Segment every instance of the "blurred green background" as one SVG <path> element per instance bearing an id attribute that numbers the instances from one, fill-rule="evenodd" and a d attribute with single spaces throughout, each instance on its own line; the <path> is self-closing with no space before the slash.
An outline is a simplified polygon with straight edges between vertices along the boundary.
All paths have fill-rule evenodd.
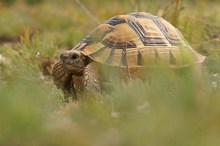
<path id="1" fill-rule="evenodd" d="M 219 84 L 220 48 L 220 0 L 113 0 L 109 1 L 99 0 L 0 0 L 0 146 L 7 146 L 62 146 L 66 145 L 79 146 L 139 146 L 143 145 L 156 146 L 216 146 L 220 145 L 220 88 Z M 54 86 L 49 74 L 52 65 L 62 50 L 70 49 L 86 36 L 94 28 L 114 15 L 130 13 L 134 11 L 143 11 L 164 17 L 182 32 L 193 48 L 208 58 L 201 70 L 201 80 L 194 80 L 193 76 L 183 69 L 175 73 L 169 70 L 153 71 L 154 79 L 149 87 L 147 81 L 137 80 L 125 86 L 113 81 L 114 90 L 96 102 L 88 102 L 82 101 L 64 106 L 62 92 Z"/>

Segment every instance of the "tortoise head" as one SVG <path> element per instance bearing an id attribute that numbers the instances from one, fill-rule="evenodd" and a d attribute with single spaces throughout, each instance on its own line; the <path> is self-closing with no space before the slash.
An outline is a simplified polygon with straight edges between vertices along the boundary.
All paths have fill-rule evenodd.
<path id="1" fill-rule="evenodd" d="M 75 75 L 82 75 L 83 73 L 83 71 L 85 67 L 88 63 L 87 62 L 87 57 L 80 52 L 81 51 L 73 50 L 69 50 L 64 52 L 60 55 L 60 59 L 62 63 L 64 68 L 68 71 L 74 74 Z"/>

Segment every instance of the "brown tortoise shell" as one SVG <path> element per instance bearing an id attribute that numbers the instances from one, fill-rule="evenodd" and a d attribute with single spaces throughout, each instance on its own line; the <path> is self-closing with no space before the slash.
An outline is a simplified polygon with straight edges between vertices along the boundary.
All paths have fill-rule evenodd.
<path id="1" fill-rule="evenodd" d="M 108 20 L 103 24 L 100 25 L 94 30 L 80 43 L 75 47 L 73 49 L 81 51 L 85 55 L 97 62 L 114 66 L 122 66 L 137 67 L 146 66 L 154 64 L 157 60 L 162 60 L 163 63 L 168 65 L 172 67 L 181 67 L 191 65 L 189 64 L 202 63 L 206 58 L 194 51 L 183 37 L 181 33 L 173 26 L 168 22 L 162 18 L 153 15 L 148 13 L 140 12 L 136 12 L 125 15 L 119 15 L 112 18 Z"/>

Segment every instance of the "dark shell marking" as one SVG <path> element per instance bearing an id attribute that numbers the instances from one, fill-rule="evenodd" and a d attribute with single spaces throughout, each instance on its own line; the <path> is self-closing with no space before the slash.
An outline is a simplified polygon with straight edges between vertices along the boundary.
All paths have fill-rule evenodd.
<path id="1" fill-rule="evenodd" d="M 148 13 L 140 12 L 136 12 L 125 15 L 119 15 L 112 18 L 108 20 L 104 23 L 99 26 L 93 31 L 78 45 L 72 49 L 80 50 L 84 55 L 88 55 L 91 59 L 96 61 L 102 63 L 115 66 L 128 66 L 132 67 L 141 66 L 145 66 L 147 64 L 161 60 L 167 64 L 177 66 L 182 66 L 189 65 L 189 62 L 183 61 L 184 55 L 189 56 L 193 59 L 194 63 L 200 63 L 204 61 L 205 57 L 195 52 L 184 39 L 181 33 L 174 27 L 168 22 L 162 18 L 153 15 Z"/>
<path id="2" fill-rule="evenodd" d="M 121 18 L 120 20 L 118 16 L 116 16 L 112 18 L 107 21 L 106 20 L 106 24 L 108 24 L 114 26 L 122 23 L 126 23 L 126 20 L 124 19 L 121 20 Z"/>

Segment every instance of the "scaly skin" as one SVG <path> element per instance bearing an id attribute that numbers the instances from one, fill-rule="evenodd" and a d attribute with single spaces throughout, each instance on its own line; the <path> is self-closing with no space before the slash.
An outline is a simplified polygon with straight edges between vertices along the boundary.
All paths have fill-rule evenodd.
<path id="1" fill-rule="evenodd" d="M 68 99 L 69 94 L 74 95 L 73 99 L 74 98 L 78 98 L 76 96 L 75 89 L 73 85 L 74 84 L 72 78 L 72 73 L 66 70 L 63 66 L 63 62 L 59 61 L 59 62 L 55 64 L 52 71 L 52 75 L 54 83 L 57 87 L 57 88 L 62 90 L 64 93 L 65 101 L 67 97 Z"/>
<path id="2" fill-rule="evenodd" d="M 87 93 L 91 93 L 91 92 L 95 93 L 97 92 L 101 92 L 100 81 L 99 77 L 98 68 L 95 62 L 92 62 L 88 64 L 85 68 L 83 72 L 83 76 L 82 81 L 84 87 L 84 91 Z"/>
<path id="3" fill-rule="evenodd" d="M 52 72 L 53 79 L 55 84 L 58 88 L 59 89 L 60 89 L 64 90 L 69 91 L 71 87 L 70 84 L 70 83 L 72 76 L 71 72 L 70 72 L 64 69 L 66 68 L 63 67 L 63 63 L 59 61 L 59 62 L 54 65 Z"/>

